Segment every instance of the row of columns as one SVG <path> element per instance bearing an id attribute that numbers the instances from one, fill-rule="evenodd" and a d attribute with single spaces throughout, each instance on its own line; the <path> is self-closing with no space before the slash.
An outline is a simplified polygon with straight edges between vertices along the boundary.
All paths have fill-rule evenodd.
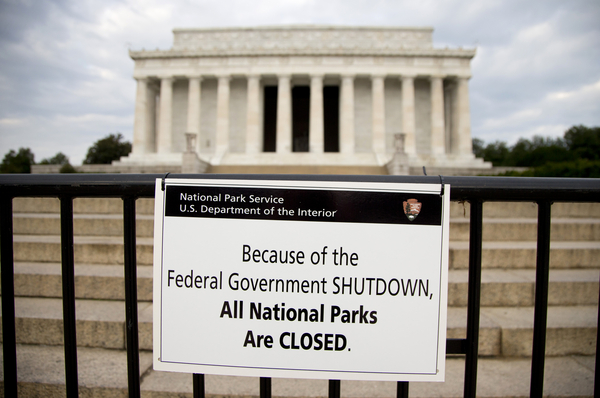
<path id="1" fill-rule="evenodd" d="M 172 121 L 173 77 L 162 77 L 160 81 L 160 91 L 158 132 L 154 132 L 155 111 L 152 105 L 155 94 L 146 77 L 138 79 L 136 99 L 133 154 L 156 152 L 160 154 L 172 153 Z M 452 130 L 452 148 L 446 148 L 446 137 L 444 106 L 444 76 L 430 76 L 431 96 L 431 120 L 430 155 L 441 156 L 447 153 L 470 154 L 472 150 L 471 144 L 470 121 L 467 78 L 457 78 L 456 101 L 454 108 L 456 125 Z M 292 152 L 292 116 L 291 75 L 279 75 L 278 80 L 276 131 L 276 152 L 284 154 Z M 340 95 L 340 153 L 354 154 L 355 141 L 354 96 L 354 75 L 342 75 Z M 262 135 L 260 129 L 260 75 L 248 75 L 247 83 L 246 153 L 255 154 L 262 152 Z M 310 93 L 309 151 L 313 153 L 324 153 L 323 75 L 311 75 L 310 80 Z M 384 75 L 372 75 L 372 148 L 375 153 L 386 153 L 385 128 L 385 104 Z M 216 153 L 221 155 L 229 150 L 229 125 L 230 75 L 218 76 L 217 94 Z M 405 151 L 409 154 L 417 154 L 415 132 L 416 128 L 414 76 L 402 76 L 402 121 L 401 132 L 405 134 Z M 202 76 L 189 77 L 187 132 L 200 134 L 201 85 Z"/>

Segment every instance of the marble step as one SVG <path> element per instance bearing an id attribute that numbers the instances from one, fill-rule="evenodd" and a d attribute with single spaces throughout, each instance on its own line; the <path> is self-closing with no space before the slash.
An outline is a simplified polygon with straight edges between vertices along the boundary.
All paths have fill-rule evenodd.
<path id="1" fill-rule="evenodd" d="M 124 279 L 124 265 L 76 264 L 74 272 L 75 276 L 75 297 L 85 299 L 125 300 Z M 14 279 L 16 296 L 37 297 L 62 297 L 61 263 L 24 263 L 16 262 L 15 267 L 15 275 Z M 137 269 L 137 289 L 138 301 L 152 301 L 152 265 L 139 265 Z"/>
<path id="2" fill-rule="evenodd" d="M 123 236 L 123 216 L 120 214 L 74 214 L 73 221 L 74 236 Z M 60 235 L 60 214 L 56 213 L 15 213 L 13 216 L 13 230 L 15 234 L 26 235 Z M 141 214 L 136 216 L 136 235 L 139 237 L 153 237 L 154 223 L 154 219 L 153 215 L 145 214 Z"/>
<path id="3" fill-rule="evenodd" d="M 515 270 L 485 269 L 482 274 L 481 306 L 534 306 L 535 270 Z M 555 269 L 550 272 L 549 299 L 550 305 L 594 305 L 598 303 L 599 280 L 599 269 Z M 124 300 L 124 270 L 122 265 L 90 265 L 80 264 L 75 266 L 76 298 L 116 300 Z M 17 296 L 30 297 L 62 297 L 61 273 L 61 265 L 57 263 L 15 263 L 15 292 Z M 468 270 L 451 270 L 449 274 L 448 301 L 450 306 L 467 306 Z M 138 301 L 152 301 L 152 266 L 137 266 L 138 282 Z"/>
<path id="4" fill-rule="evenodd" d="M 483 241 L 482 246 L 482 268 L 530 269 L 535 268 L 536 260 L 536 249 L 537 243 L 532 241 L 519 241 L 487 242 Z M 600 264 L 600 241 L 551 241 L 550 248 L 550 268 L 598 268 Z M 449 263 L 451 269 L 467 269 L 469 262 L 469 241 L 455 241 L 450 243 Z"/>
<path id="5" fill-rule="evenodd" d="M 535 241 L 537 236 L 537 218 L 485 218 L 483 222 L 483 241 Z M 600 218 L 554 218 L 551 225 L 551 238 L 557 241 L 600 241 Z M 75 214 L 73 222 L 75 236 L 123 236 L 122 214 Z M 13 229 L 15 234 L 30 235 L 60 235 L 60 215 L 56 213 L 15 213 L 13 219 Z M 469 220 L 464 218 L 452 218 L 450 225 L 450 241 L 467 241 L 469 237 Z M 153 215 L 147 214 L 138 214 L 136 224 L 136 232 L 138 237 L 153 237 Z"/>
<path id="6" fill-rule="evenodd" d="M 533 307 L 482 307 L 480 326 L 480 355 L 487 356 L 524 357 L 530 356 L 533 333 Z M 546 350 L 548 356 L 581 355 L 595 355 L 598 306 L 550 306 L 548 312 L 548 326 Z M 125 304 L 120 301 L 98 300 L 82 300 L 76 300 L 77 332 L 77 342 L 78 346 L 118 349 L 125 349 Z M 59 345 L 63 343 L 62 299 L 17 297 L 15 301 L 17 343 L 28 344 Z M 152 350 L 152 303 L 139 303 L 139 347 L 143 350 Z M 466 307 L 448 307 L 448 338 L 464 338 L 466 334 Z"/>
<path id="7" fill-rule="evenodd" d="M 62 346 L 45 346 L 17 345 L 19 387 L 20 396 L 65 397 L 64 352 Z M 78 366 L 79 392 L 81 396 L 127 397 L 127 366 L 125 351 L 82 347 L 78 351 Z M 512 398 L 529 396 L 531 366 L 529 358 L 479 358 L 478 368 L 477 396 L 485 398 Z M 567 356 L 563 357 L 548 357 L 545 364 L 544 381 L 544 397 L 592 397 L 594 386 L 594 356 Z M 192 374 L 153 371 L 151 353 L 140 352 L 140 372 L 143 376 L 141 384 L 142 396 L 149 397 L 179 398 L 192 396 Z M 409 397 L 422 398 L 434 397 L 449 398 L 464 397 L 464 358 L 447 358 L 446 363 L 446 381 L 442 383 L 409 383 Z M 223 397 L 254 398 L 260 395 L 259 378 L 205 375 L 205 395 L 210 398 Z M 308 398 L 328 398 L 328 380 L 321 380 L 272 378 L 272 397 Z M 384 398 L 396 396 L 396 382 L 341 381 L 341 396 L 351 398 Z"/>
<path id="8" fill-rule="evenodd" d="M 537 204 L 529 202 L 485 202 L 483 206 L 483 217 L 488 218 L 537 218 Z M 75 198 L 74 203 L 74 213 L 87 214 L 123 214 L 123 201 L 118 198 Z M 563 218 L 600 218 L 600 203 L 559 203 L 553 203 L 551 211 L 552 217 Z M 13 203 L 13 213 L 59 213 L 60 206 L 58 198 L 14 198 Z M 154 214 L 154 198 L 141 198 L 136 201 L 136 214 Z M 469 203 L 451 202 L 451 217 L 469 218 L 470 210 Z"/>
<path id="9" fill-rule="evenodd" d="M 75 198 L 73 201 L 73 210 L 74 214 L 123 214 L 123 201 L 119 198 Z M 13 213 L 60 213 L 60 202 L 58 198 L 15 198 L 13 201 Z M 150 215 L 154 214 L 154 198 L 140 198 L 136 200 L 136 213 Z"/>
<path id="10" fill-rule="evenodd" d="M 536 256 L 536 241 L 506 241 L 504 242 L 483 242 L 482 263 L 482 268 L 514 268 L 518 269 L 535 268 Z M 123 264 L 123 237 L 91 236 L 75 236 L 74 241 L 75 263 L 98 264 Z M 567 242 L 553 241 L 551 245 L 551 252 L 550 265 L 554 268 L 600 268 L 600 241 L 571 241 Z M 60 262 L 61 255 L 60 236 L 54 235 L 14 235 L 14 261 L 29 262 Z M 468 269 L 468 252 L 469 242 L 465 241 L 450 242 L 449 265 L 451 269 Z M 153 239 L 149 237 L 137 238 L 137 247 L 136 251 L 138 264 L 143 265 L 150 265 L 153 261 Z"/>
<path id="11" fill-rule="evenodd" d="M 499 241 L 537 241 L 537 218 L 483 218 L 482 240 L 490 242 Z M 552 240 L 557 241 L 600 241 L 600 218 L 552 218 L 550 235 Z M 470 226 L 469 219 L 461 218 L 452 218 L 450 224 L 450 241 L 468 241 Z"/>

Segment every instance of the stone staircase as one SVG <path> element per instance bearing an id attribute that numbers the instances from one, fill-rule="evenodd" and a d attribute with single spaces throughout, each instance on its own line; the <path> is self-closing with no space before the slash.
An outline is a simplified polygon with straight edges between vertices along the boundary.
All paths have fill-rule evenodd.
<path id="1" fill-rule="evenodd" d="M 534 296 L 537 207 L 529 203 L 485 203 L 484 208 L 483 259 L 478 397 L 520 397 L 529 395 Z M 120 199 L 75 199 L 74 206 L 76 307 L 80 394 L 87 397 L 127 397 L 127 381 L 122 231 L 122 203 Z M 593 396 L 600 262 L 600 204 L 559 204 L 552 205 L 551 256 L 545 395 L 560 397 Z M 14 228 L 17 355 L 20 396 L 64 396 L 64 371 L 62 322 L 59 203 L 57 199 L 21 198 L 14 200 Z M 152 371 L 152 264 L 153 200 L 140 198 L 137 202 L 139 334 L 142 397 L 171 397 L 192 396 L 191 375 Z M 450 249 L 448 337 L 465 338 L 468 268 L 469 204 L 452 203 Z M 463 397 L 464 358 L 450 355 L 447 361 L 446 383 L 410 383 L 410 397 Z M 258 378 L 206 376 L 206 393 L 211 397 L 255 397 L 259 395 Z M 327 381 L 273 379 L 272 396 L 309 397 L 327 397 Z M 343 397 L 393 397 L 396 393 L 395 383 L 343 381 L 342 392 Z"/>

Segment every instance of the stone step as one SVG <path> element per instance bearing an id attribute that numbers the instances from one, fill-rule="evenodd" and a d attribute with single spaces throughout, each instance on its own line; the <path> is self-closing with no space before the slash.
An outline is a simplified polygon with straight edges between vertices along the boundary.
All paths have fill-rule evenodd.
<path id="1" fill-rule="evenodd" d="M 65 391 L 64 383 L 65 377 L 64 352 L 61 346 L 43 346 L 17 345 L 19 389 L 20 396 L 64 397 Z M 81 396 L 127 397 L 127 366 L 125 351 L 83 347 L 78 349 L 79 392 Z M 530 360 L 526 358 L 499 359 L 493 358 L 479 358 L 478 370 L 477 396 L 487 398 L 512 398 L 529 396 L 531 367 Z M 566 357 L 548 357 L 545 364 L 544 381 L 544 396 L 555 397 L 592 397 L 594 386 L 594 356 L 570 356 Z M 192 374 L 153 371 L 151 352 L 140 352 L 140 372 L 143 376 L 141 386 L 142 396 L 171 398 L 192 397 Z M 465 366 L 463 358 L 447 358 L 446 363 L 446 381 L 442 383 L 409 383 L 409 397 L 422 398 L 430 397 L 455 398 L 464 396 L 464 372 Z M 260 396 L 259 378 L 205 375 L 205 391 L 207 397 L 229 397 L 248 398 Z M 328 380 L 317 380 L 272 378 L 272 397 L 299 397 L 324 398 L 328 396 Z M 341 396 L 351 398 L 368 397 L 379 398 L 396 396 L 396 382 L 341 381 Z"/>
<path id="2" fill-rule="evenodd" d="M 534 306 L 535 270 L 511 270 L 485 269 L 482 275 L 481 306 Z M 550 272 L 549 305 L 594 305 L 598 303 L 599 280 L 599 269 L 579 269 L 567 270 L 557 269 Z M 75 298 L 89 299 L 124 300 L 124 270 L 122 265 L 90 265 L 80 264 L 75 266 Z M 61 268 L 60 263 L 15 263 L 15 295 L 25 297 L 62 297 Z M 448 301 L 449 306 L 467 306 L 468 270 L 451 270 L 449 274 Z M 138 266 L 138 301 L 152 301 L 152 266 Z"/>
<path id="3" fill-rule="evenodd" d="M 123 264 L 124 258 L 123 237 L 92 236 L 74 236 L 74 257 L 77 264 Z M 14 260 L 22 262 L 61 262 L 61 255 L 60 236 L 52 235 L 13 235 Z M 151 265 L 153 261 L 153 238 L 147 237 L 137 238 L 136 252 L 138 265 Z"/>
<path id="4" fill-rule="evenodd" d="M 210 165 L 208 172 L 212 174 L 302 174 L 325 175 L 329 174 L 340 175 L 389 175 L 386 166 L 356 166 L 322 165 Z"/>
<path id="5" fill-rule="evenodd" d="M 482 242 L 482 268 L 530 269 L 535 268 L 536 260 L 536 242 L 530 241 L 507 241 L 503 242 Z M 598 268 L 600 264 L 600 241 L 570 242 L 551 241 L 550 248 L 550 268 Z M 468 269 L 469 241 L 455 241 L 450 243 L 449 264 L 451 269 Z"/>
<path id="6" fill-rule="evenodd" d="M 483 217 L 488 218 L 537 218 L 537 204 L 528 202 L 485 202 L 483 206 Z M 74 213 L 87 214 L 123 214 L 123 201 L 118 198 L 75 198 L 74 203 Z M 600 203 L 553 203 L 551 211 L 552 217 L 561 218 L 600 218 Z M 55 198 L 14 198 L 13 203 L 13 213 L 60 213 L 59 200 Z M 141 198 L 136 201 L 136 208 L 137 214 L 154 214 L 154 198 Z M 469 218 L 470 210 L 469 203 L 451 202 L 451 217 Z"/>
<path id="7" fill-rule="evenodd" d="M 482 307 L 480 317 L 479 354 L 483 356 L 504 357 L 524 357 L 531 356 L 533 335 L 534 307 Z M 548 311 L 546 345 L 546 355 L 551 356 L 580 355 L 595 355 L 598 310 L 597 306 L 549 306 Z M 448 338 L 466 338 L 467 311 L 466 307 L 448 307 Z"/>
<path id="8" fill-rule="evenodd" d="M 507 241 L 503 242 L 483 242 L 482 264 L 483 268 L 511 268 L 520 269 L 535 268 L 536 254 L 536 242 L 530 241 Z M 90 236 L 75 236 L 74 241 L 75 262 L 85 264 L 123 264 L 123 241 L 122 237 Z M 600 241 L 568 242 L 556 242 L 551 242 L 551 253 L 550 264 L 552 268 L 600 268 Z M 61 262 L 60 237 L 55 235 L 14 235 L 14 260 L 22 262 Z M 468 241 L 455 241 L 450 243 L 449 263 L 450 269 L 468 269 Z M 153 239 L 148 237 L 137 238 L 137 262 L 141 265 L 151 265 L 153 261 Z"/>
<path id="9" fill-rule="evenodd" d="M 104 300 L 93 300 L 77 299 L 76 304 L 76 317 L 77 345 L 83 347 L 91 347 L 117 349 L 126 349 L 125 306 L 124 301 Z M 57 298 L 45 298 L 15 297 L 15 326 L 17 343 L 22 344 L 53 345 L 63 345 L 63 339 L 62 300 Z M 141 350 L 152 350 L 152 304 L 147 302 L 138 304 L 139 336 L 139 344 Z"/>
<path id="10" fill-rule="evenodd" d="M 123 214 L 123 201 L 119 198 L 75 198 L 73 201 L 73 210 L 74 214 Z M 60 201 L 56 198 L 15 198 L 13 201 L 13 213 L 60 213 Z M 154 214 L 154 198 L 139 198 L 136 202 L 136 213 L 150 215 Z"/>
<path id="11" fill-rule="evenodd" d="M 74 214 L 73 221 L 74 236 L 123 236 L 124 232 L 122 215 L 116 214 Z M 30 235 L 60 235 L 60 214 L 56 213 L 15 213 L 13 217 L 13 230 L 15 234 Z M 136 235 L 139 237 L 153 237 L 154 223 L 154 215 L 142 214 L 136 216 Z"/>
<path id="12" fill-rule="evenodd" d="M 483 218 L 482 240 L 491 242 L 500 241 L 537 241 L 537 218 Z M 557 241 L 600 241 L 600 218 L 553 218 L 551 224 L 551 239 Z M 469 219 L 461 218 L 452 218 L 450 224 L 450 241 L 468 241 L 470 235 L 469 231 L 470 227 Z"/>
<path id="13" fill-rule="evenodd" d="M 535 269 L 519 270 L 485 269 L 482 273 L 482 281 L 480 297 L 481 307 L 533 306 L 535 302 Z M 548 297 L 549 305 L 557 306 L 562 305 L 596 305 L 598 301 L 600 271 L 596 269 L 554 269 L 550 271 L 549 282 L 549 290 Z M 448 298 L 448 305 L 457 307 L 468 305 L 468 270 L 450 270 L 449 275 Z"/>
<path id="14" fill-rule="evenodd" d="M 487 356 L 523 357 L 530 356 L 533 333 L 533 307 L 482 307 L 480 327 L 480 355 Z M 583 355 L 595 355 L 598 306 L 550 306 L 548 312 L 548 326 L 546 350 L 548 356 Z M 78 346 L 118 349 L 125 349 L 125 304 L 120 301 L 96 300 L 76 300 L 77 332 L 77 342 Z M 17 297 L 15 303 L 17 343 L 30 344 L 59 345 L 63 343 L 62 299 Z M 152 303 L 139 303 L 139 347 L 143 350 L 152 350 Z M 466 334 L 466 307 L 449 307 L 448 312 L 448 338 L 464 338 Z"/>
<path id="15" fill-rule="evenodd" d="M 124 265 L 76 264 L 74 269 L 75 279 L 75 297 L 85 299 L 125 300 L 124 282 Z M 15 295 L 27 297 L 62 297 L 61 263 L 24 263 L 16 262 L 15 267 Z M 152 266 L 140 264 L 137 268 L 137 289 L 138 301 L 152 301 Z"/>
<path id="16" fill-rule="evenodd" d="M 485 218 L 483 222 L 483 241 L 535 241 L 537 236 L 537 219 L 531 218 Z M 600 218 L 554 218 L 551 225 L 551 238 L 557 241 L 600 241 Z M 122 214 L 74 214 L 74 235 L 79 236 L 123 236 Z M 31 235 L 60 235 L 60 215 L 56 213 L 15 213 L 13 220 L 13 229 L 15 234 Z M 469 220 L 464 218 L 452 218 L 450 225 L 450 241 L 465 241 L 469 239 Z M 138 237 L 152 237 L 154 228 L 153 221 L 153 215 L 145 214 L 137 215 L 136 232 Z"/>
<path id="17" fill-rule="evenodd" d="M 483 205 L 483 218 L 538 218 L 538 205 L 532 202 L 485 202 Z M 600 218 L 600 203 L 564 203 L 558 202 L 552 204 L 551 211 L 552 218 Z M 451 217 L 469 218 L 470 212 L 470 207 L 468 202 L 451 202 Z"/>

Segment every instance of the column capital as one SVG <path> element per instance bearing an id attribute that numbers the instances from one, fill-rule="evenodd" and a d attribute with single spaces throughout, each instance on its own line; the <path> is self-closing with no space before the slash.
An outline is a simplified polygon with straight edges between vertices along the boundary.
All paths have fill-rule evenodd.
<path id="1" fill-rule="evenodd" d="M 174 81 L 175 79 L 176 78 L 172 75 L 160 75 L 158 76 L 157 76 L 161 81 L 166 80 L 164 81 L 169 80 Z"/>
<path id="2" fill-rule="evenodd" d="M 309 75 L 311 79 L 313 78 L 317 78 L 324 79 L 324 76 L 326 76 L 322 73 L 314 73 Z"/>
<path id="3" fill-rule="evenodd" d="M 228 81 L 231 80 L 231 75 L 229 74 L 224 73 L 222 74 L 216 74 L 216 77 L 218 80 L 227 79 Z"/>
<path id="4" fill-rule="evenodd" d="M 371 79 L 385 79 L 387 75 L 383 73 L 375 73 L 371 74 Z"/>
<path id="5" fill-rule="evenodd" d="M 262 75 L 258 73 L 251 73 L 246 75 L 247 79 L 260 79 Z"/>
<path id="6" fill-rule="evenodd" d="M 190 80 L 197 80 L 201 82 L 203 80 L 203 76 L 201 75 L 187 75 L 189 76 L 185 76 Z"/>
<path id="7" fill-rule="evenodd" d="M 356 74 L 348 73 L 343 73 L 340 75 L 342 79 L 354 79 L 356 78 Z"/>
<path id="8" fill-rule="evenodd" d="M 399 78 L 400 80 L 411 79 L 415 79 L 417 75 L 416 74 L 406 73 L 407 74 L 402 74 Z"/>
<path id="9" fill-rule="evenodd" d="M 278 74 L 277 76 L 278 80 L 285 79 L 291 79 L 291 74 Z"/>
<path id="10" fill-rule="evenodd" d="M 431 74 L 429 77 L 430 80 L 435 79 L 443 79 L 447 77 L 446 75 L 442 74 Z"/>

